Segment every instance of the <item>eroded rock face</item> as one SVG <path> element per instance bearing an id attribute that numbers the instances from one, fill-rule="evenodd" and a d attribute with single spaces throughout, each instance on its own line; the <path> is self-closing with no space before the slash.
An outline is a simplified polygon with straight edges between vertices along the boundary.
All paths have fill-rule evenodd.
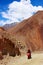
<path id="1" fill-rule="evenodd" d="M 20 52 L 19 48 L 16 48 L 15 45 L 11 40 L 4 38 L 4 40 L 3 38 L 1 42 L 0 45 L 1 43 L 0 47 L 1 49 L 0 50 L 2 50 L 2 54 L 5 55 L 7 55 L 8 52 L 10 56 L 16 56 L 16 54 L 20 54 Z"/>
<path id="2" fill-rule="evenodd" d="M 2 52 L 0 50 L 0 60 L 4 59 L 3 58 Z"/>
<path id="3" fill-rule="evenodd" d="M 43 49 L 43 11 L 39 11 L 31 17 L 25 20 L 24 20 L 20 23 L 14 27 L 8 30 L 9 33 L 15 34 L 16 38 L 22 42 L 23 43 L 22 46 L 25 42 L 26 46 L 27 47 L 31 49 L 31 51 L 42 51 Z"/>
<path id="4" fill-rule="evenodd" d="M 0 58 L 2 58 L 2 55 L 7 55 L 9 53 L 10 56 L 16 56 L 16 54 L 19 54 L 20 55 L 20 51 L 19 48 L 17 49 L 17 47 L 15 47 L 15 44 L 17 44 L 10 39 L 10 37 L 9 38 L 7 33 L 3 31 L 3 29 L 1 31 L 3 32 L 0 32 L 0 50 L 2 52 L 2 54 L 0 54 Z M 4 33 L 3 33 L 4 32 Z"/>

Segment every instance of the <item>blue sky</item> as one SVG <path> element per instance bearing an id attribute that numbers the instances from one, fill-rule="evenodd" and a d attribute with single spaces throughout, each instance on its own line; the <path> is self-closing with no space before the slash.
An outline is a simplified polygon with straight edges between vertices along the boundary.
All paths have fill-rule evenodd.
<path id="1" fill-rule="evenodd" d="M 35 6 L 40 6 L 38 5 L 43 6 L 43 0 L 31 0 L 31 3 Z"/>
<path id="2" fill-rule="evenodd" d="M 8 5 L 14 1 L 18 1 L 19 2 L 21 0 L 0 0 L 0 11 L 4 11 L 8 10 Z"/>
<path id="3" fill-rule="evenodd" d="M 9 24 L 15 22 L 19 22 L 23 20 L 28 18 L 33 15 L 33 13 L 37 12 L 39 10 L 43 10 L 43 0 L 0 0 L 0 26 L 3 26 L 5 24 Z"/>

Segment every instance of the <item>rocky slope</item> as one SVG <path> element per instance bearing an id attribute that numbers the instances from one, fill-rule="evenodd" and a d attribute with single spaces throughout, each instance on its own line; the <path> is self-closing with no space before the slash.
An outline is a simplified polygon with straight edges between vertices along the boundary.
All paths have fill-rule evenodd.
<path id="1" fill-rule="evenodd" d="M 16 36 L 16 37 L 20 42 L 20 44 L 21 42 L 23 46 L 24 45 L 29 48 L 33 51 L 36 51 L 34 50 L 38 51 L 43 50 L 43 11 L 38 11 L 38 12 L 33 15 L 33 16 L 28 19 L 24 20 L 20 23 L 14 27 L 13 27 L 8 30 L 7 31 L 12 34 Z"/>
<path id="2" fill-rule="evenodd" d="M 0 27 L 0 59 L 2 59 L 2 56 L 3 55 L 7 55 L 9 53 L 10 56 L 15 56 L 17 55 L 15 54 L 20 55 L 20 51 L 18 45 L 17 47 L 17 42 L 14 36 L 13 36 L 7 32 L 6 31 L 4 28 Z M 2 55 L 1 55 L 1 54 L 2 54 Z"/>
<path id="3" fill-rule="evenodd" d="M 8 29 L 15 26 L 15 25 L 19 23 L 15 22 L 10 24 L 6 24 L 2 27 L 5 29 Z"/>

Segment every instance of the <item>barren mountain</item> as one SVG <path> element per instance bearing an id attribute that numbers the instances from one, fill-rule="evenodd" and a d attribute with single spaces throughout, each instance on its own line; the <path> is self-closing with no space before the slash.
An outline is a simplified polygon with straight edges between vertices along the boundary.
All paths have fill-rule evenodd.
<path id="1" fill-rule="evenodd" d="M 10 24 L 6 24 L 2 27 L 5 29 L 8 29 L 15 26 L 15 25 L 19 23 L 15 22 Z"/>
<path id="2" fill-rule="evenodd" d="M 7 31 L 12 34 L 16 36 L 16 37 L 20 42 L 21 44 L 22 42 L 22 46 L 24 43 L 24 45 L 32 50 L 32 51 L 37 50 L 43 50 L 43 11 L 39 11 L 36 13 L 31 17 L 25 20 L 24 20 L 20 23 L 14 27 L 13 27 L 8 30 Z"/>

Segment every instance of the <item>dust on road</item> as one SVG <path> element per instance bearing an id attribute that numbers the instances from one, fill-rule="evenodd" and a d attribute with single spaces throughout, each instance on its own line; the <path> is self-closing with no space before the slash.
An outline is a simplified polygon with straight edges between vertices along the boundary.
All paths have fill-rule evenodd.
<path id="1" fill-rule="evenodd" d="M 0 60 L 0 65 L 43 65 L 43 53 L 38 53 L 40 54 L 36 53 L 37 54 L 33 53 L 32 54 L 32 58 L 31 59 L 27 59 L 27 56 L 26 55 L 19 57 L 18 56 L 14 57 L 8 57 L 8 56 L 4 59 L 1 61 Z"/>

